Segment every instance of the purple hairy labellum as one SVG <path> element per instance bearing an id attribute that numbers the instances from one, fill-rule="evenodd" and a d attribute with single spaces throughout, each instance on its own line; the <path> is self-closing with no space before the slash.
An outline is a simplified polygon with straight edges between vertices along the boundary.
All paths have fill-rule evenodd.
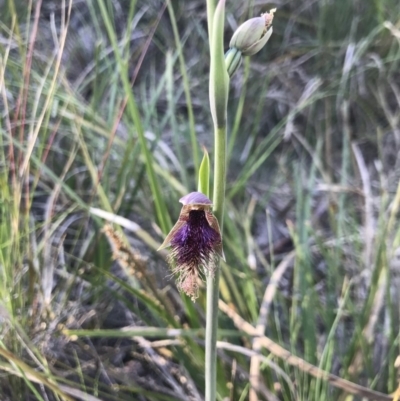
<path id="1" fill-rule="evenodd" d="M 222 246 L 222 240 L 218 222 L 211 210 L 212 202 L 203 194 L 199 192 L 192 192 L 179 200 L 183 205 L 179 218 L 159 249 L 171 246 L 170 262 L 174 273 L 178 274 L 178 288 L 189 296 L 194 300 L 198 297 L 198 279 L 203 276 L 204 271 L 210 274 L 214 273 L 216 262 L 218 257 L 224 258 Z"/>

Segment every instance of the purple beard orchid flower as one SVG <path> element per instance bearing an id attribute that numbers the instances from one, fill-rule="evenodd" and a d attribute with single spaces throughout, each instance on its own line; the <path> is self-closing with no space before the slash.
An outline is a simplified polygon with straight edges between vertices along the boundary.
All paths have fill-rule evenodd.
<path id="1" fill-rule="evenodd" d="M 203 194 L 199 192 L 192 192 L 178 200 L 183 204 L 180 214 L 179 219 L 165 239 L 159 250 L 171 245 L 170 263 L 174 273 L 178 274 L 178 279 L 177 284 L 179 289 L 184 292 L 194 300 L 197 298 L 199 285 L 198 280 L 202 275 L 202 268 L 213 275 L 216 264 L 216 259 L 220 257 L 224 258 L 221 235 L 218 221 L 211 211 L 212 202 Z"/>

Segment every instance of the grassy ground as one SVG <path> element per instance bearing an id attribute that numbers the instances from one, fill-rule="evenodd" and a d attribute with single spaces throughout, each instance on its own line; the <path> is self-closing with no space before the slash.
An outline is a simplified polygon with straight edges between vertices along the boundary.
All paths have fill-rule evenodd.
<path id="1" fill-rule="evenodd" d="M 205 2 L 200 0 L 180 2 L 105 0 L 68 2 L 7 0 L 0 2 L 0 372 L 0 400 L 201 400 L 204 388 L 204 290 L 195 304 L 177 291 L 163 254 L 155 251 L 179 214 L 179 197 L 195 189 L 202 145 L 212 154 L 211 121 L 208 102 L 208 53 Z M 227 2 L 226 43 L 237 25 L 248 17 L 277 6 L 273 35 L 265 50 L 245 62 L 232 81 L 229 108 L 229 162 L 224 246 L 226 257 L 222 273 L 218 389 L 221 400 L 258 400 L 249 383 L 259 386 L 259 400 L 339 400 L 392 399 L 368 392 L 368 388 L 388 395 L 398 387 L 400 254 L 400 113 L 400 3 L 396 0 L 366 1 L 303 1 L 295 2 Z M 359 385 L 324 374 L 322 370 Z M 263 358 L 248 353 L 252 349 L 261 353 Z"/>

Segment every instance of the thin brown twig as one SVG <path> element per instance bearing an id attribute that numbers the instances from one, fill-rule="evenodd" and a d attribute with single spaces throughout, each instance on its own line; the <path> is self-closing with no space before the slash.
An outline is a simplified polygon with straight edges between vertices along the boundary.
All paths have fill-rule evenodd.
<path id="1" fill-rule="evenodd" d="M 275 356 L 283 360 L 290 365 L 299 369 L 304 372 L 309 374 L 314 377 L 326 381 L 333 386 L 341 389 L 351 394 L 358 395 L 370 400 L 379 401 L 392 401 L 392 397 L 386 394 L 378 392 L 357 384 L 341 378 L 335 375 L 325 371 L 309 363 L 303 359 L 294 355 L 278 344 L 266 336 L 259 336 L 258 332 L 256 328 L 246 321 L 224 302 L 219 299 L 219 309 L 231 318 L 236 327 L 251 336 L 258 336 L 261 345 Z"/>
<path id="2" fill-rule="evenodd" d="M 223 349 L 242 354 L 252 358 L 256 356 L 275 371 L 277 375 L 283 378 L 287 384 L 291 391 L 291 396 L 296 400 L 296 393 L 294 385 L 290 378 L 278 365 L 268 358 L 256 351 L 247 349 L 247 348 L 221 341 L 217 341 L 217 349 Z M 268 391 L 268 397 L 276 399 L 274 395 Z M 251 375 L 249 375 L 250 386 L 251 384 Z M 261 384 L 260 389 L 264 387 Z M 259 388 L 256 389 L 259 390 Z"/>
<path id="3" fill-rule="evenodd" d="M 274 271 L 266 288 L 261 305 L 256 329 L 259 336 L 263 336 L 266 328 L 270 307 L 275 296 L 277 286 L 290 264 L 296 253 L 292 251 L 283 259 Z M 253 351 L 257 354 L 251 356 L 250 369 L 250 380 L 251 388 L 249 394 L 249 401 L 258 401 L 257 391 L 260 383 L 260 365 L 261 359 L 258 354 L 262 347 L 258 337 L 253 338 Z"/>

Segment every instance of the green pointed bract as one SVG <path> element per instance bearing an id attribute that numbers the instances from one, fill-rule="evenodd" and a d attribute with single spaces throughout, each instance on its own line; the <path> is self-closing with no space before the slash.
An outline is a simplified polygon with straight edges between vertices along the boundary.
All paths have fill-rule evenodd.
<path id="1" fill-rule="evenodd" d="M 226 123 L 226 115 L 228 96 L 229 76 L 226 70 L 223 45 L 224 33 L 224 24 L 225 0 L 220 0 L 215 10 L 213 20 L 213 24 L 210 54 L 211 52 L 210 69 L 210 104 L 211 112 L 215 128 L 216 127 L 225 127 Z"/>
<path id="2" fill-rule="evenodd" d="M 209 156 L 207 150 L 203 147 L 204 155 L 199 169 L 198 186 L 198 191 L 206 195 L 207 196 L 209 196 L 209 183 L 210 167 L 210 163 Z"/>

